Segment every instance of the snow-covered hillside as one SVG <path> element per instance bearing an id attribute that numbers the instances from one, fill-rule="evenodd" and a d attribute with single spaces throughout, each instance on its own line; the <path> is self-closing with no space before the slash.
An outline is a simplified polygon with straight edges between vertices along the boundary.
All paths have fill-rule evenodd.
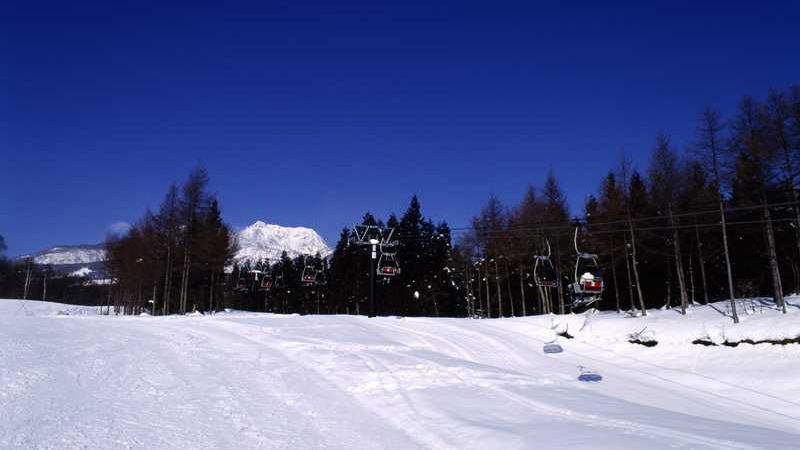
<path id="1" fill-rule="evenodd" d="M 332 252 L 325 242 L 313 229 L 302 227 L 283 227 L 258 221 L 236 233 L 236 238 L 239 248 L 234 259 L 240 263 L 247 261 L 256 262 L 261 259 L 268 259 L 274 262 L 280 258 L 282 252 L 286 251 L 289 257 L 295 257 L 299 255 L 313 255 L 319 252 L 324 258 Z"/>
<path id="2" fill-rule="evenodd" d="M 96 244 L 92 245 L 81 245 L 57 246 L 29 255 L 20 256 L 18 259 L 23 259 L 32 257 L 35 264 L 48 265 L 66 265 L 95 263 L 103 260 L 105 256 L 105 251 L 102 244 Z"/>
<path id="3" fill-rule="evenodd" d="M 692 345 L 692 339 L 725 335 L 729 337 L 779 338 L 800 336 L 800 308 L 795 297 L 787 316 L 756 302 L 743 312 L 741 325 L 733 325 L 722 304 L 691 308 L 686 318 L 673 311 L 650 311 L 648 317 L 631 318 L 613 313 L 486 320 L 341 316 L 289 316 L 234 312 L 208 316 L 132 317 L 96 316 L 96 308 L 0 299 L 0 448 L 7 449 L 320 449 L 757 449 L 797 449 L 800 436 L 800 345 L 741 344 L 737 347 Z M 558 338 L 564 353 L 543 354 L 543 345 L 556 338 L 555 331 L 568 331 L 572 339 Z M 579 366 L 588 366 L 604 377 L 599 383 L 578 382 Z M 652 348 L 628 342 L 632 334 L 659 342 Z"/>

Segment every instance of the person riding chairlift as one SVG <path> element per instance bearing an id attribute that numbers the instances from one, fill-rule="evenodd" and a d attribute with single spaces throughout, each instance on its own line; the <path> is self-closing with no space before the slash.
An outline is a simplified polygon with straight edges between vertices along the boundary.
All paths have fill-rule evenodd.
<path id="1" fill-rule="evenodd" d="M 593 273 L 588 271 L 583 273 L 580 278 L 580 283 L 584 290 L 602 290 L 602 277 L 599 269 L 595 269 Z"/>

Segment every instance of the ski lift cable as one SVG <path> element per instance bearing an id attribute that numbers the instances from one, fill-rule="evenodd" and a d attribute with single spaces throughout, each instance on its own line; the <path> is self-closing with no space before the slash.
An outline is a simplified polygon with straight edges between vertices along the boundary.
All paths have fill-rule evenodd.
<path id="1" fill-rule="evenodd" d="M 711 223 L 678 225 L 674 226 L 666 226 L 639 228 L 633 229 L 637 232 L 646 231 L 666 231 L 674 228 L 681 229 L 692 229 L 696 226 L 702 228 L 714 228 L 722 225 L 717 222 Z M 726 223 L 730 227 L 752 225 L 760 225 L 768 222 L 762 219 L 760 220 L 736 221 Z M 591 233 L 596 234 L 609 235 L 612 234 L 626 234 L 630 232 L 629 228 L 621 228 L 613 230 L 596 230 Z M 512 258 L 528 258 L 532 255 L 528 252 L 506 252 L 504 256 Z M 549 237 L 560 238 L 558 237 L 574 236 L 574 233 L 560 233 L 562 234 L 550 235 Z M 772 219 L 772 223 L 783 222 L 790 222 L 794 219 L 789 218 L 779 219 Z M 512 239 L 517 240 L 517 238 L 499 236 L 494 239 Z"/>
<path id="2" fill-rule="evenodd" d="M 587 216 L 574 217 L 571 224 L 553 222 L 541 223 L 534 226 L 530 226 L 508 227 L 501 230 L 486 230 L 481 233 L 486 234 L 506 233 L 510 231 L 537 231 L 551 229 L 558 229 L 571 228 L 575 222 L 593 227 L 601 227 L 605 225 L 623 224 L 643 222 L 654 220 L 664 220 L 668 217 L 664 215 L 655 215 L 657 216 L 639 217 L 634 217 L 602 222 L 590 222 Z M 672 214 L 673 218 L 696 216 L 708 214 L 719 214 L 719 209 L 713 209 Z M 725 213 L 729 213 L 742 211 L 763 209 L 765 205 L 751 205 L 725 209 Z M 766 205 L 767 208 L 773 208 L 785 206 L 800 206 L 800 201 L 771 203 Z M 475 227 L 471 226 L 450 227 L 450 232 L 465 231 L 473 231 Z"/>
<path id="3" fill-rule="evenodd" d="M 690 224 L 669 225 L 645 227 L 635 227 L 634 231 L 638 232 L 645 231 L 655 231 L 694 229 L 695 227 L 706 228 L 711 228 L 720 227 L 722 223 L 718 222 Z M 763 219 L 753 220 L 731 221 L 726 222 L 726 226 L 731 227 L 735 226 L 756 225 L 768 223 L 769 222 Z M 598 229 L 591 230 L 591 234 L 607 235 L 612 234 L 622 234 L 631 232 L 629 227 L 624 227 L 610 230 Z M 490 238 L 493 240 L 511 240 L 516 241 L 520 239 L 519 235 L 510 237 L 508 232 L 498 232 L 498 235 Z M 573 235 L 571 226 L 568 233 L 566 225 L 559 234 L 548 234 L 549 237 L 559 238 Z M 782 223 L 793 222 L 794 218 L 774 218 L 769 221 L 775 223 Z M 540 233 L 531 232 L 521 237 L 535 236 Z"/>

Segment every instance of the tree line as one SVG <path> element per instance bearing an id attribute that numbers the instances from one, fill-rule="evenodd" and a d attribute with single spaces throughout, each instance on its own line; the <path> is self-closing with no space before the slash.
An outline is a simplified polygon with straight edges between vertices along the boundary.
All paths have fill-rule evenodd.
<path id="1" fill-rule="evenodd" d="M 291 259 L 284 253 L 278 262 L 260 261 L 254 264 L 247 262 L 240 266 L 235 264 L 231 276 L 237 292 L 233 297 L 236 307 L 282 313 L 368 314 L 369 309 L 370 247 L 354 244 L 355 233 L 351 227 L 344 227 L 330 257 L 301 255 Z M 419 199 L 414 195 L 401 218 L 392 213 L 385 221 L 368 212 L 355 224 L 393 229 L 398 243 L 393 250 L 399 271 L 392 276 L 378 276 L 379 264 L 372 270 L 376 271 L 374 288 L 377 315 L 418 315 L 463 316 L 466 310 L 451 268 L 452 255 L 450 229 L 446 222 L 434 223 L 432 219 L 423 216 Z M 304 270 L 309 267 L 317 270 L 320 274 L 313 283 L 303 282 Z M 263 281 L 266 276 L 272 282 L 269 289 L 264 288 Z"/>
<path id="2" fill-rule="evenodd" d="M 4 237 L 0 234 L 0 298 L 37 299 L 54 299 L 61 301 L 66 300 L 71 303 L 87 305 L 100 305 L 105 291 L 102 286 L 90 283 L 86 278 L 68 274 L 61 274 L 55 271 L 51 265 L 34 264 L 32 258 L 17 260 L 9 259 L 5 253 L 7 249 Z"/>
<path id="3" fill-rule="evenodd" d="M 212 311 L 221 308 L 229 291 L 224 270 L 230 263 L 235 250 L 232 229 L 223 221 L 218 199 L 207 190 L 209 178 L 204 167 L 198 165 L 180 187 L 173 183 L 168 189 L 157 213 L 146 209 L 142 218 L 123 236 L 107 240 L 105 265 L 111 281 L 107 294 L 106 305 L 108 312 L 113 308 L 116 313 L 137 314 L 144 312 L 163 315 L 175 313 L 182 314 L 192 311 Z"/>
<path id="4" fill-rule="evenodd" d="M 730 299 L 727 313 L 739 320 L 734 297 L 772 296 L 777 307 L 786 310 L 785 294 L 800 291 L 800 202 L 797 185 L 800 174 L 800 84 L 769 92 L 764 100 L 745 95 L 729 118 L 709 106 L 699 113 L 693 143 L 679 150 L 666 132 L 654 136 L 649 164 L 640 171 L 623 154 L 579 211 L 571 211 L 555 174 L 549 173 L 540 186 L 528 185 L 518 203 L 507 205 L 491 194 L 469 225 L 454 228 L 423 216 L 419 199 L 415 195 L 400 218 L 393 214 L 384 220 L 367 213 L 355 223 L 393 228 L 398 242 L 394 259 L 401 271 L 390 277 L 377 276 L 375 290 L 379 314 L 497 317 L 570 312 L 568 286 L 575 276 L 576 249 L 597 255 L 606 289 L 598 308 L 644 314 L 648 308 L 677 306 L 683 313 L 690 304 Z M 198 166 L 182 185 L 170 185 L 157 212 L 147 211 L 125 235 L 108 239 L 106 266 L 111 282 L 100 286 L 78 279 L 50 274 L 51 298 L 69 297 L 85 304 L 100 304 L 118 313 L 182 314 L 191 311 L 216 311 L 226 307 L 286 313 L 364 313 L 369 293 L 369 247 L 353 244 L 354 230 L 344 227 L 331 256 L 303 255 L 291 258 L 284 252 L 278 261 L 248 261 L 240 265 L 232 260 L 237 246 L 230 226 L 224 223 L 218 198 L 208 191 L 208 174 Z M 39 296 L 47 284 L 48 268 L 0 257 L 0 293 L 6 297 Z M 559 279 L 551 294 L 543 295 L 534 282 L 534 256 L 548 255 Z M 303 275 L 310 266 L 319 276 L 316 283 L 303 282 Z"/>
<path id="5" fill-rule="evenodd" d="M 507 207 L 491 195 L 468 229 L 464 230 L 455 252 L 468 281 L 466 291 L 494 316 L 528 312 L 567 312 L 569 304 L 564 287 L 574 275 L 571 271 L 575 261 L 575 229 L 580 250 L 598 254 L 606 289 L 600 308 L 646 312 L 646 308 L 679 306 L 684 314 L 689 303 L 730 299 L 729 314 L 738 322 L 738 313 L 733 298 L 771 294 L 777 307 L 785 311 L 784 292 L 800 292 L 800 208 L 797 185 L 800 168 L 800 84 L 787 89 L 771 91 L 765 100 L 742 96 L 736 111 L 727 119 L 712 107 L 705 108 L 698 117 L 694 141 L 682 151 L 676 148 L 668 134 L 661 132 L 654 138 L 649 165 L 639 172 L 623 154 L 618 164 L 604 176 L 597 193 L 589 196 L 582 210 L 572 216 L 554 174 L 549 174 L 542 187 L 529 186 L 518 204 Z M 547 243 L 553 248 L 551 257 L 560 279 L 556 295 L 546 301 L 538 297 L 532 282 L 531 255 L 542 254 Z"/>

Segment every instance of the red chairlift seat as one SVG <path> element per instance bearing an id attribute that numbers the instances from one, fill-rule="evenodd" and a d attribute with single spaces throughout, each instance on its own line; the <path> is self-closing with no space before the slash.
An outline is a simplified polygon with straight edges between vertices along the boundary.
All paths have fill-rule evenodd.
<path id="1" fill-rule="evenodd" d="M 383 275 L 388 276 L 392 276 L 396 275 L 397 271 L 397 268 L 392 266 L 385 266 L 380 268 L 380 274 Z"/>
<path id="2" fill-rule="evenodd" d="M 602 292 L 603 288 L 603 281 L 600 277 L 596 277 L 592 280 L 581 280 L 581 286 L 584 291 L 595 292 Z"/>

